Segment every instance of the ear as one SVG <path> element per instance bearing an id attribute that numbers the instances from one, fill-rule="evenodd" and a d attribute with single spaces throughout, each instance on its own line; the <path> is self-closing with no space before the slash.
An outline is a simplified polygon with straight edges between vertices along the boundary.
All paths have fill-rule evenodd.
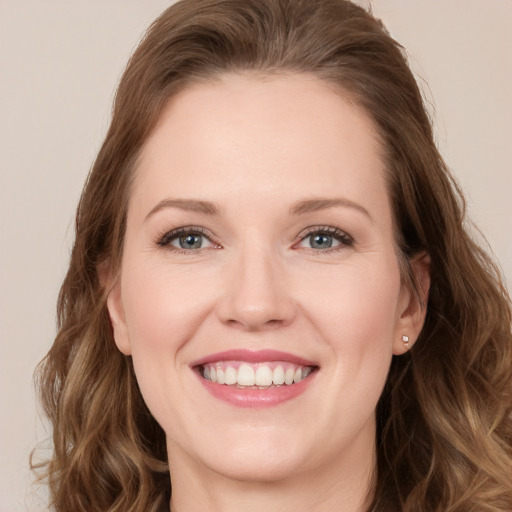
<path id="1" fill-rule="evenodd" d="M 430 277 L 430 257 L 426 252 L 422 252 L 414 257 L 409 263 L 417 290 L 413 290 L 411 282 L 403 282 L 401 286 L 400 296 L 397 313 L 397 321 L 393 343 L 393 355 L 401 355 L 408 351 L 416 341 L 421 331 L 425 321 L 427 304 L 431 278 Z"/>
<path id="2" fill-rule="evenodd" d="M 113 331 L 114 340 L 120 352 L 126 355 L 131 355 L 131 345 L 129 339 L 122 297 L 120 271 L 116 277 L 112 276 L 106 268 L 102 268 L 97 270 L 101 281 L 107 291 L 107 307 Z"/>

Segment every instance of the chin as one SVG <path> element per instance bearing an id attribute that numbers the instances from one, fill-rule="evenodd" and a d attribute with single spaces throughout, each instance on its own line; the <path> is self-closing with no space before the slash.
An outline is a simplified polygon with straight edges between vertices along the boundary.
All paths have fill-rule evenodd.
<path id="1" fill-rule="evenodd" d="M 235 434 L 231 432 L 224 444 L 219 439 L 214 448 L 202 453 L 203 464 L 215 472 L 228 478 L 240 481 L 265 482 L 272 482 L 286 479 L 299 473 L 305 469 L 304 464 L 308 460 L 307 453 L 311 452 L 309 446 L 301 446 L 289 431 L 282 433 L 270 435 L 267 431 L 255 436 L 254 430 L 251 436 L 240 436 L 233 442 Z"/>
<path id="2" fill-rule="evenodd" d="M 279 456 L 269 457 L 262 457 L 260 453 L 248 454 L 247 459 L 234 458 L 230 457 L 220 463 L 217 461 L 210 467 L 213 471 L 233 480 L 257 483 L 268 483 L 282 481 L 295 476 L 304 470 L 303 463 L 291 454 L 287 454 L 279 453 Z"/>

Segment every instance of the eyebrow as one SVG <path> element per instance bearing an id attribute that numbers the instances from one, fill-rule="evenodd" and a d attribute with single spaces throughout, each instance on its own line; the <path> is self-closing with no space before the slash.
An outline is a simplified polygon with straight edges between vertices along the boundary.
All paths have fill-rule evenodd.
<path id="1" fill-rule="evenodd" d="M 371 216 L 366 208 L 359 204 L 350 200 L 343 198 L 312 198 L 314 199 L 302 200 L 297 202 L 292 205 L 290 209 L 290 214 L 297 215 L 308 213 L 334 207 L 345 207 L 354 209 L 364 214 L 372 220 Z"/>
<path id="2" fill-rule="evenodd" d="M 176 208 L 188 211 L 202 213 L 208 215 L 220 215 L 220 210 L 219 206 L 212 202 L 192 199 L 180 199 L 166 198 L 158 203 L 146 216 L 146 220 L 160 210 L 167 208 Z"/>
<path id="3" fill-rule="evenodd" d="M 292 215 L 299 215 L 335 207 L 343 207 L 356 209 L 371 219 L 369 212 L 361 205 L 345 198 L 311 198 L 313 199 L 301 200 L 295 203 L 290 207 L 289 212 Z M 146 219 L 163 209 L 168 208 L 176 208 L 188 211 L 201 213 L 212 216 L 220 214 L 220 208 L 217 204 L 207 201 L 191 199 L 180 199 L 166 198 L 158 203 L 147 215 Z"/>

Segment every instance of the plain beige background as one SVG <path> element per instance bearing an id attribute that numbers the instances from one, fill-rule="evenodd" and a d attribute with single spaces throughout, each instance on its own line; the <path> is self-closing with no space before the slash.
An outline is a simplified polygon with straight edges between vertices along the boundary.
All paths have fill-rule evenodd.
<path id="1" fill-rule="evenodd" d="M 171 2 L 161 0 L 93 0 L 86 2 L 58 0 L 0 0 L 0 309 L 0 407 L 0 512 L 43 510 L 44 489 L 31 489 L 27 458 L 37 439 L 42 441 L 48 433 L 37 416 L 32 379 L 33 368 L 51 345 L 55 332 L 54 324 L 56 295 L 65 272 L 73 233 L 73 216 L 81 187 L 108 125 L 112 94 L 128 57 L 149 22 Z M 508 285 L 512 289 L 512 143 L 512 0 L 372 0 L 373 11 L 384 20 L 393 35 L 408 49 L 413 68 L 424 83 L 427 100 L 436 106 L 433 111 L 439 148 L 466 192 L 470 216 L 484 232 L 506 274 Z"/>

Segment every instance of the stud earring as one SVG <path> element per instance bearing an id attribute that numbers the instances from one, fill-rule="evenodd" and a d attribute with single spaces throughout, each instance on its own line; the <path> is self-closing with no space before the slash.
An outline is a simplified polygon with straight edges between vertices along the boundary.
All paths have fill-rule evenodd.
<path id="1" fill-rule="evenodd" d="M 409 337 L 405 335 L 402 336 L 402 341 L 405 347 L 408 348 L 409 346 Z"/>

